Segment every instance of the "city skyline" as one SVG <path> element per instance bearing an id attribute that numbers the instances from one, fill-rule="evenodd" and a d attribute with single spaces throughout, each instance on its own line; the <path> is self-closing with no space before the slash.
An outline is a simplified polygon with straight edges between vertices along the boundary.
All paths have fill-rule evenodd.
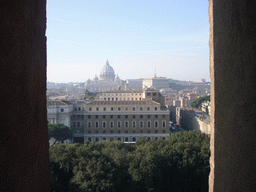
<path id="1" fill-rule="evenodd" d="M 208 9 L 208 1 L 181 1 L 177 2 L 173 1 L 161 1 L 161 3 L 153 1 L 142 1 L 138 2 L 132 1 L 113 1 L 109 2 L 101 1 L 65 1 L 55 0 L 47 3 L 47 81 L 60 83 L 77 82 L 83 82 L 87 79 L 92 79 L 95 75 L 99 75 L 101 69 L 107 60 L 121 79 L 132 79 L 153 77 L 156 71 L 156 75 L 177 80 L 196 81 L 203 79 L 210 82 L 209 67 L 209 57 L 208 40 L 209 36 Z"/>

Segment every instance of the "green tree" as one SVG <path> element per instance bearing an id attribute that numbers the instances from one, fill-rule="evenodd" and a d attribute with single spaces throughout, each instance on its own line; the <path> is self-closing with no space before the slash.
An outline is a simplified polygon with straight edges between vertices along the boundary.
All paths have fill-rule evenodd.
<path id="1" fill-rule="evenodd" d="M 200 97 L 195 100 L 196 101 L 191 102 L 191 106 L 197 108 L 201 105 L 202 102 L 206 101 L 210 101 L 210 95 L 202 97 Z"/>
<path id="2" fill-rule="evenodd" d="M 192 192 L 196 191 L 203 192 L 208 190 L 208 178 L 210 169 L 209 164 L 209 159 L 210 155 L 209 144 L 210 139 L 208 135 L 204 134 L 199 131 L 188 131 L 184 132 L 178 132 L 170 135 L 166 140 L 148 141 L 144 139 L 139 140 L 135 145 L 124 144 L 118 141 L 103 141 L 98 144 L 94 142 L 90 143 L 69 145 L 56 145 L 50 147 L 50 161 L 59 162 L 50 168 L 56 172 L 52 172 L 52 185 L 55 190 L 60 190 L 62 183 L 68 183 L 66 179 L 58 177 L 68 173 L 69 183 L 73 185 L 69 191 L 76 191 L 78 186 L 81 191 L 109 191 L 113 192 L 120 191 L 128 192 L 135 191 L 145 192 L 154 191 L 167 191 Z"/>
<path id="3" fill-rule="evenodd" d="M 79 184 L 81 189 L 87 191 L 106 191 L 112 188 L 113 184 L 113 173 L 115 166 L 114 162 L 112 162 L 109 158 L 104 155 L 92 154 L 88 154 L 90 155 L 82 156 L 80 157 L 78 165 L 75 166 L 73 170 L 74 174 L 72 181 L 73 182 L 77 184 Z"/>
<path id="4" fill-rule="evenodd" d="M 73 135 L 73 133 L 68 126 L 66 126 L 63 124 L 53 124 L 49 123 L 48 126 L 48 139 L 52 138 L 51 137 L 55 138 L 55 140 L 53 144 L 53 146 L 56 142 L 57 141 L 62 141 L 62 142 L 67 139 L 72 139 Z"/>
<path id="5" fill-rule="evenodd" d="M 59 162 L 50 161 L 50 174 L 51 172 L 50 183 L 51 191 L 54 192 L 64 192 L 62 191 L 71 192 L 80 192 L 79 185 L 76 184 L 71 182 L 71 178 L 73 177 L 73 173 L 71 171 L 67 171 L 64 167 L 61 167 Z"/>

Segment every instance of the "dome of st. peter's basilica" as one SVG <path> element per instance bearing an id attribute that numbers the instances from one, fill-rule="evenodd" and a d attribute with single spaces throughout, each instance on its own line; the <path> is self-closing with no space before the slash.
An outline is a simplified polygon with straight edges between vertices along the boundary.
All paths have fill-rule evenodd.
<path id="1" fill-rule="evenodd" d="M 109 81 L 113 81 L 115 78 L 115 74 L 114 70 L 109 64 L 108 59 L 106 63 L 104 66 L 103 66 L 99 75 L 99 80 Z"/>

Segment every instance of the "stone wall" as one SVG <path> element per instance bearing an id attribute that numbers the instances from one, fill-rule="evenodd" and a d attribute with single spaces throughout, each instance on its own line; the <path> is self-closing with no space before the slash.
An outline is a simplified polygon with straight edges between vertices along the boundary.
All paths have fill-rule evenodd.
<path id="1" fill-rule="evenodd" d="M 1 130 L 0 139 L 1 143 L 0 147 L 1 151 L 0 176 L 1 180 L 0 191 L 50 191 L 49 149 L 46 112 L 46 39 L 45 35 L 46 25 L 46 0 L 25 0 L 19 1 L 5 0 L 1 0 L 1 8 L 0 14 L 1 26 L 0 30 L 1 36 L 0 42 L 1 49 L 0 54 L 1 68 L 0 72 L 2 105 L 1 110 Z"/>
<path id="2" fill-rule="evenodd" d="M 255 94 L 256 86 L 256 34 L 256 1 L 244 0 L 209 0 L 210 43 L 210 50 L 211 88 L 211 122 L 212 126 L 211 135 L 211 171 L 209 181 L 209 192 L 216 192 L 223 191 L 228 192 L 255 191 L 255 177 L 256 169 L 255 165 L 256 159 L 256 114 L 255 110 L 256 106 Z"/>

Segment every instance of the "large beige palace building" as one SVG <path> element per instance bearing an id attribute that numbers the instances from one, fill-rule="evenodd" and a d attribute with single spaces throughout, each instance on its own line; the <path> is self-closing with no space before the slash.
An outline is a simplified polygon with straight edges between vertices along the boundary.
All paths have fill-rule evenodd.
<path id="1" fill-rule="evenodd" d="M 99 93 L 94 100 L 84 100 L 71 105 L 68 103 L 61 101 L 48 101 L 48 121 L 55 123 L 62 123 L 70 127 L 74 133 L 74 142 L 80 141 L 93 141 L 98 142 L 102 140 L 119 140 L 123 142 L 136 142 L 139 138 L 143 137 L 149 140 L 164 139 L 169 136 L 169 110 L 164 107 L 164 98 L 160 95 L 158 90 L 149 88 L 142 91 L 127 91 L 121 90 Z"/>

